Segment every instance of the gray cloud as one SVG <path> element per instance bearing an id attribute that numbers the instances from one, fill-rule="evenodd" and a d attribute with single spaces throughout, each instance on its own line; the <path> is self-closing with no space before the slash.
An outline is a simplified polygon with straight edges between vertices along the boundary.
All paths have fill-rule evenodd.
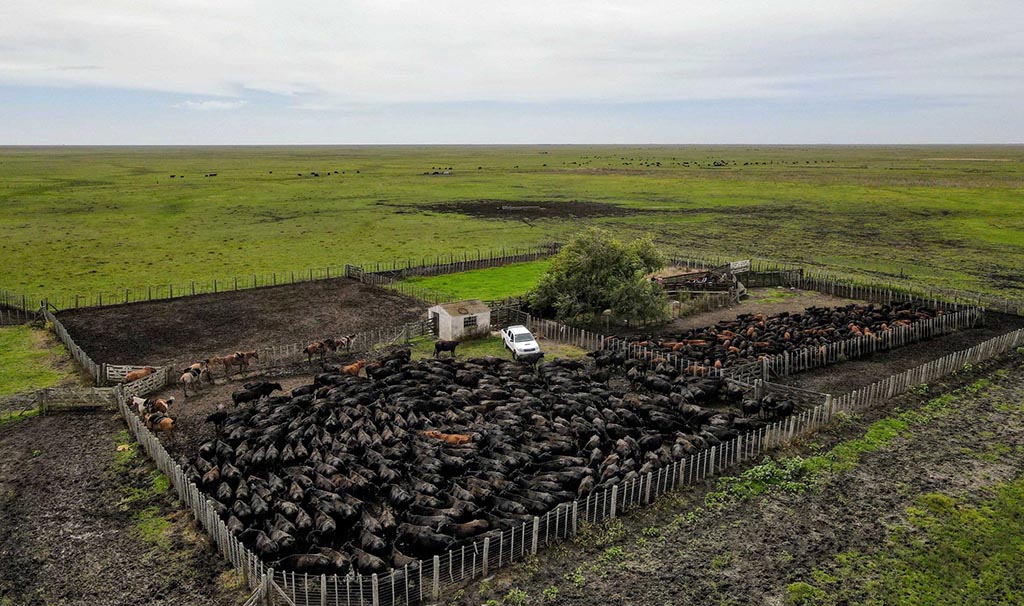
<path id="1" fill-rule="evenodd" d="M 279 2 L 198 2 L 174 0 L 148 5 L 122 0 L 86 4 L 72 0 L 14 0 L 0 26 L 0 81 L 8 84 L 105 86 L 200 95 L 243 96 L 246 90 L 283 95 L 304 95 L 321 104 L 434 102 L 488 100 L 551 102 L 772 98 L 790 95 L 877 95 L 1006 94 L 1023 92 L 1020 73 L 1024 42 L 1018 27 L 1024 17 L 1021 2 L 870 1 L 856 2 L 772 0 L 721 3 L 664 1 L 632 2 L 545 2 L 526 0 L 510 3 L 451 0 L 443 3 L 363 1 L 292 5 Z M 103 69 L 52 71 L 52 65 L 103 65 Z"/>

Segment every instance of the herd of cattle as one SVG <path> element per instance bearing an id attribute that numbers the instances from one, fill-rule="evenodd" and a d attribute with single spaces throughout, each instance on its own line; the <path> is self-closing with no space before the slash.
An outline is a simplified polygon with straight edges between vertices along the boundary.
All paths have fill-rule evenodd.
<path id="1" fill-rule="evenodd" d="M 185 467 L 207 494 L 230 530 L 267 562 L 288 570 L 314 573 L 381 572 L 444 552 L 454 546 L 523 524 L 561 504 L 642 474 L 793 412 L 796 402 L 769 396 L 753 402 L 736 386 L 691 370 L 727 366 L 802 347 L 818 347 L 850 337 L 872 335 L 943 313 L 906 304 L 808 308 L 803 314 L 748 314 L 666 340 L 632 339 L 651 348 L 656 354 L 632 359 L 621 348 L 592 352 L 594 366 L 568 359 L 533 365 L 488 357 L 462 361 L 449 358 L 412 361 L 406 349 L 369 363 L 334 368 L 286 395 L 268 395 L 279 385 L 246 386 L 258 395 L 235 402 L 250 405 L 221 409 L 209 419 L 217 423 L 216 438 L 202 445 Z M 684 357 L 690 367 L 671 364 L 668 356 Z"/>
<path id="2" fill-rule="evenodd" d="M 833 343 L 857 337 L 875 337 L 896 327 L 934 318 L 944 312 L 908 303 L 894 302 L 886 305 L 872 304 L 853 304 L 837 307 L 809 307 L 802 313 L 783 312 L 769 316 L 762 314 L 740 314 L 733 320 L 721 321 L 710 327 L 691 329 L 672 338 L 630 337 L 624 341 L 646 347 L 665 358 L 674 357 L 683 359 L 687 365 L 684 371 L 689 374 L 705 374 L 712 368 L 720 368 L 756 361 L 763 357 L 806 348 L 821 348 Z M 605 350 L 598 359 L 598 364 L 612 359 L 613 351 Z"/>
<path id="3" fill-rule="evenodd" d="M 207 492 L 231 531 L 269 562 L 298 572 L 379 572 L 443 552 L 457 543 L 522 524 L 560 504 L 643 473 L 767 423 L 759 416 L 744 416 L 723 403 L 739 406 L 744 393 L 716 379 L 679 377 L 668 394 L 630 388 L 622 381 L 610 381 L 607 369 L 590 372 L 582 361 L 558 360 L 535 367 L 497 358 L 411 360 L 406 349 L 365 365 L 365 377 L 337 372 L 316 375 L 314 383 L 222 413 L 215 439 L 202 445 L 187 467 L 195 482 Z"/>

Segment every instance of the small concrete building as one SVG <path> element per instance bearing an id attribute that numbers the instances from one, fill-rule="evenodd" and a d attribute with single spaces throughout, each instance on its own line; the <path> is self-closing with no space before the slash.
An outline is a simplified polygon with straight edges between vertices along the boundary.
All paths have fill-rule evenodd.
<path id="1" fill-rule="evenodd" d="M 490 330 L 490 308 L 477 299 L 435 305 L 428 309 L 428 318 L 436 321 L 438 329 L 438 338 L 442 340 L 458 340 L 468 337 L 488 334 Z"/>

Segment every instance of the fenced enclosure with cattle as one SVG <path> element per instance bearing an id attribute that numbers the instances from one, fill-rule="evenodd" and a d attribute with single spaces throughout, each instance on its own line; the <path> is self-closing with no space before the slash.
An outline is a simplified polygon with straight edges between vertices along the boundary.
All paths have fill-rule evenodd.
<path id="1" fill-rule="evenodd" d="M 439 599 L 468 581 L 535 554 L 539 549 L 574 535 L 583 526 L 619 516 L 681 486 L 696 484 L 734 465 L 755 458 L 788 441 L 830 424 L 838 411 L 851 412 L 903 393 L 914 385 L 935 380 L 958 369 L 1005 353 L 1024 343 L 1024 331 L 1016 330 L 836 397 L 832 395 L 775 383 L 773 379 L 865 356 L 971 328 L 984 319 L 984 306 L 994 304 L 1013 313 L 1022 309 L 1013 302 L 957 292 L 844 280 L 791 267 L 754 261 L 748 280 L 757 285 L 807 288 L 882 305 L 899 302 L 923 316 L 868 334 L 841 334 L 824 342 L 734 357 L 718 368 L 694 363 L 700 351 L 666 348 L 656 343 L 606 337 L 595 332 L 531 316 L 514 304 L 494 309 L 495 324 L 523 323 L 540 337 L 606 355 L 622 356 L 618 366 L 644 367 L 648 380 L 632 380 L 632 389 L 649 396 L 661 389 L 648 379 L 660 373 L 674 373 L 684 387 L 711 380 L 745 398 L 758 402 L 768 397 L 795 404 L 786 415 L 767 417 L 752 426 L 731 425 L 735 433 L 690 443 L 679 452 L 667 452 L 641 473 L 623 474 L 617 482 L 588 491 L 567 490 L 552 507 L 532 508 L 503 520 L 503 525 L 455 542 L 452 547 L 430 555 L 419 550 L 410 561 L 389 560 L 383 570 L 356 570 L 349 574 L 303 572 L 257 551 L 250 539 L 242 540 L 195 471 L 174 461 L 162 443 L 144 425 L 129 402 L 132 396 L 147 396 L 176 381 L 179 366 L 157 366 L 157 371 L 135 382 L 86 392 L 57 391 L 34 394 L 34 405 L 54 412 L 77 401 L 117 406 L 132 432 L 215 542 L 222 555 L 242 572 L 253 593 L 249 603 L 339 604 L 408 604 Z M 429 321 L 419 320 L 358 333 L 350 352 L 387 364 L 391 345 L 402 345 L 413 337 L 434 333 Z M 101 383 L 118 381 L 140 366 L 95 363 L 48 308 L 41 312 L 73 356 Z M 260 347 L 260 371 L 306 362 L 305 342 Z M 394 275 L 347 268 L 342 273 L 366 283 L 395 289 Z M 422 275 L 458 270 L 459 261 L 450 259 L 434 268 L 423 264 L 406 271 L 423 271 Z M 398 373 L 424 373 L 449 367 L 427 362 L 398 369 Z M 351 388 L 348 378 L 336 383 L 317 378 L 317 390 Z M 503 387 L 511 372 L 504 368 L 486 380 Z M 458 407 L 444 409 L 450 426 L 458 416 Z M 640 424 L 636 427 L 642 434 L 664 424 Z M 414 382 L 405 386 L 416 392 L 425 392 L 424 384 Z M 409 290 L 406 294 L 422 300 L 432 294 Z M 439 416 L 415 431 L 440 426 Z M 566 376 L 561 384 L 590 387 Z M 325 418 L 309 426 L 327 427 Z M 676 260 L 696 266 L 695 260 Z M 463 365 L 458 371 L 476 370 Z"/>
<path id="2" fill-rule="evenodd" d="M 269 568 L 232 535 L 196 485 L 192 484 L 156 438 L 151 435 L 120 398 L 119 406 L 134 436 L 172 482 L 176 490 L 214 540 L 222 555 L 241 571 L 254 591 L 251 603 L 278 603 L 282 598 L 299 605 L 408 604 L 437 599 L 470 580 L 530 556 L 542 547 L 575 534 L 584 522 L 593 524 L 615 517 L 679 487 L 698 483 L 729 467 L 757 457 L 790 440 L 829 424 L 838 412 L 849 413 L 907 392 L 913 386 L 935 381 L 970 364 L 976 364 L 1012 350 L 1024 343 L 1024 330 L 1018 330 L 875 383 L 863 389 L 836 397 L 824 395 L 824 401 L 808 410 L 677 461 L 630 482 L 563 504 L 533 520 L 476 542 L 384 574 L 356 575 L 297 574 Z"/>

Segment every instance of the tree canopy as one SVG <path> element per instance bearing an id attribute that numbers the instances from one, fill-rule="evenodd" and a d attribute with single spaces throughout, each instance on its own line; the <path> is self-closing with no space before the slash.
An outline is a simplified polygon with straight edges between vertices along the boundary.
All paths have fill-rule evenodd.
<path id="1" fill-rule="evenodd" d="M 539 312 L 552 314 L 562 321 L 592 321 L 609 309 L 615 318 L 643 322 L 663 320 L 667 313 L 667 298 L 662 288 L 647 278 L 648 274 L 663 267 L 665 260 L 649 236 L 627 242 L 620 241 L 605 230 L 590 228 L 575 237 L 555 256 L 549 269 L 529 296 L 531 306 Z"/>

